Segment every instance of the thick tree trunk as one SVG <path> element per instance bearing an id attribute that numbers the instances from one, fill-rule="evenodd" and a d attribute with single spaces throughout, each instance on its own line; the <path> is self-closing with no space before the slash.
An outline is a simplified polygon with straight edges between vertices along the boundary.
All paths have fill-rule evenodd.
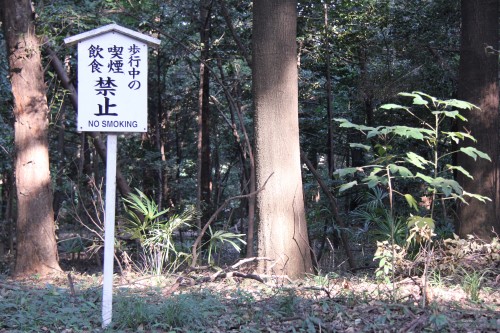
<path id="1" fill-rule="evenodd" d="M 466 191 L 481 194 L 489 197 L 493 202 L 485 204 L 475 200 L 470 200 L 469 205 L 462 205 L 459 210 L 458 233 L 463 237 L 469 234 L 474 234 L 486 240 L 494 236 L 492 229 L 500 233 L 499 174 L 499 102 L 498 75 L 498 53 L 492 49 L 497 49 L 499 38 L 499 0 L 462 0 L 461 4 L 462 16 L 462 26 L 459 81 L 459 98 L 475 104 L 481 108 L 470 111 L 467 115 L 468 122 L 463 124 L 477 140 L 476 148 L 487 153 L 493 161 L 479 160 L 475 161 L 471 158 L 463 154 L 458 154 L 458 164 L 470 171 L 474 179 L 472 180 L 460 174 L 458 179 Z"/>
<path id="2" fill-rule="evenodd" d="M 258 248 L 259 256 L 273 258 L 275 262 L 262 261 L 259 268 L 263 272 L 273 274 L 285 274 L 294 278 L 313 272 L 308 239 L 303 198 L 300 159 L 298 117 L 298 78 L 296 44 L 296 0 L 255 0 L 253 10 L 253 83 L 255 108 L 256 170 L 257 188 L 262 188 L 269 177 L 271 177 L 263 190 L 257 194 L 257 210 L 259 219 L 258 240 Z"/>
<path id="3" fill-rule="evenodd" d="M 4 33 L 7 43 L 12 91 L 14 99 L 15 131 L 15 141 L 16 157 L 15 162 L 17 201 L 17 251 L 14 275 L 38 274 L 43 275 L 59 269 L 52 202 L 51 178 L 49 168 L 48 140 L 47 136 L 48 122 L 48 110 L 41 61 L 39 43 L 35 35 L 31 5 L 31 1 L 27 0 L 12 1 L 2 0 Z"/>

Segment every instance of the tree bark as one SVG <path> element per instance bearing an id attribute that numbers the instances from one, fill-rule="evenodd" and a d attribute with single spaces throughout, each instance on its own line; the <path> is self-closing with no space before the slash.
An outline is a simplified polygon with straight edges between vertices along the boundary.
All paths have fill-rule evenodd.
<path id="1" fill-rule="evenodd" d="M 499 42 L 499 0 L 461 0 L 462 20 L 461 45 L 459 72 L 459 98 L 475 104 L 481 109 L 472 110 L 466 114 L 469 122 L 461 124 L 467 128 L 477 140 L 476 148 L 488 154 L 493 162 L 481 159 L 475 160 L 463 154 L 458 154 L 458 164 L 468 170 L 475 179 L 471 179 L 459 174 L 459 181 L 467 192 L 482 194 L 489 197 L 493 202 L 485 204 L 473 199 L 468 204 L 459 207 L 458 222 L 458 234 L 463 237 L 469 234 L 474 234 L 483 239 L 488 240 L 494 237 L 493 228 L 498 234 L 500 230 L 499 175 L 499 97 L 498 78 L 498 54 L 496 50 Z M 465 145 L 471 145 L 469 140 Z"/>
<path id="2" fill-rule="evenodd" d="M 324 3 L 324 51 L 326 70 L 326 81 L 325 86 L 326 90 L 327 120 L 327 158 L 328 174 L 329 178 L 333 178 L 333 172 L 335 171 L 334 152 L 334 139 L 333 134 L 334 130 L 333 121 L 332 85 L 331 70 L 330 51 L 331 47 L 329 41 L 328 24 L 328 11 L 329 3 Z"/>
<path id="3" fill-rule="evenodd" d="M 39 43 L 35 35 L 35 31 L 31 1 L 27 0 L 12 1 L 4 0 L 0 2 L 3 10 L 3 24 L 7 47 L 10 72 L 10 78 L 14 100 L 15 132 L 15 166 L 17 201 L 17 249 L 14 275 L 19 276 L 34 274 L 45 275 L 52 272 L 61 270 L 58 263 L 58 259 L 53 209 L 52 204 L 52 192 L 49 165 L 48 142 L 48 107 L 45 92 L 46 87 L 44 82 Z"/>
<path id="4" fill-rule="evenodd" d="M 211 12 L 212 0 L 200 0 L 200 45 L 201 43 L 200 70 L 199 103 L 198 125 L 199 123 L 198 144 L 198 208 L 202 213 L 202 220 L 207 220 L 210 216 L 211 197 L 212 193 L 211 182 L 210 138 L 210 111 L 209 100 L 210 96 L 209 92 L 210 72 L 206 64 L 209 56 L 210 42 Z M 201 229 L 201 221 L 200 219 L 197 226 Z"/>
<path id="5" fill-rule="evenodd" d="M 298 117 L 298 78 L 296 40 L 297 0 L 255 0 L 253 7 L 253 81 L 255 114 L 256 178 L 257 188 L 261 188 L 268 177 L 273 174 L 264 190 L 257 194 L 258 230 L 258 256 L 273 258 L 274 262 L 259 262 L 259 271 L 269 274 L 285 274 L 293 278 L 302 276 L 306 273 L 312 273 L 312 264 L 308 239 L 303 197 L 300 160 Z"/>

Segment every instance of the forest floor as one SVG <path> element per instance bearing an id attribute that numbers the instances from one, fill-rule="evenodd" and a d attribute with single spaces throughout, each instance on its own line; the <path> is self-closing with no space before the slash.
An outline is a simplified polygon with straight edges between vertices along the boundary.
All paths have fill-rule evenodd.
<path id="1" fill-rule="evenodd" d="M 243 265 L 236 269 L 217 271 L 212 269 L 192 271 L 181 275 L 153 276 L 129 272 L 114 276 L 113 323 L 105 330 L 101 329 L 101 309 L 102 273 L 79 272 L 73 268 L 65 272 L 42 278 L 37 276 L 14 280 L 0 274 L 0 332 L 252 332 L 500 332 L 500 275 L 490 270 L 477 276 L 479 284 L 459 282 L 436 275 L 429 278 L 426 292 L 422 293 L 420 277 L 397 278 L 395 283 L 385 284 L 375 280 L 373 271 L 366 270 L 359 274 L 338 273 L 320 274 L 297 281 L 258 276 L 242 269 Z"/>

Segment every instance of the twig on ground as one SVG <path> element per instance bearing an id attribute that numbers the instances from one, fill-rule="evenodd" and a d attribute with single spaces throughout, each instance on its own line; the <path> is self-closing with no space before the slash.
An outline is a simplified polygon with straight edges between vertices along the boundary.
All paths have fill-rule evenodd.
<path id="1" fill-rule="evenodd" d="M 242 265 L 262 260 L 272 261 L 272 259 L 265 257 L 253 257 L 251 258 L 246 258 L 239 261 L 231 266 L 224 269 L 221 269 L 209 276 L 205 276 L 196 279 L 185 275 L 179 277 L 172 286 L 163 292 L 165 295 L 169 295 L 179 288 L 181 286 L 191 286 L 213 282 L 219 279 L 223 279 L 235 277 L 247 279 L 253 279 L 268 286 L 267 279 L 270 278 L 285 278 L 291 280 L 286 276 L 262 275 L 254 273 L 247 273 L 236 270 L 237 268 L 243 266 Z M 194 271 L 201 271 L 203 267 L 189 267 L 184 274 L 188 274 Z M 210 268 L 210 266 L 205 266 L 204 269 Z"/>
<path id="2" fill-rule="evenodd" d="M 71 274 L 71 272 L 70 271 L 67 275 L 67 277 L 69 285 L 70 290 L 70 294 L 73 298 L 76 294 L 74 284 L 73 278 Z"/>
<path id="3" fill-rule="evenodd" d="M 419 325 L 427 320 L 428 316 L 429 315 L 424 314 L 416 318 L 399 330 L 399 332 L 407 332 L 414 331 L 415 328 Z"/>
<path id="4" fill-rule="evenodd" d="M 250 258 L 246 258 L 239 261 L 231 266 L 230 267 L 231 269 L 235 269 L 240 266 L 248 263 L 262 260 L 271 261 L 273 260 L 271 258 L 263 257 L 252 257 Z"/>

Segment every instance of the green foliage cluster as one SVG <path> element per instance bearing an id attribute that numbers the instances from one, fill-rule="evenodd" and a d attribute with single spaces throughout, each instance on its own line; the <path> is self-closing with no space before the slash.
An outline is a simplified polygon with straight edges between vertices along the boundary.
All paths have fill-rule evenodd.
<path id="1" fill-rule="evenodd" d="M 41 332 L 45 327 L 50 326 L 52 330 L 57 330 L 61 331 L 65 329 L 86 330 L 91 330 L 100 322 L 99 311 L 99 305 L 96 303 L 99 297 L 95 290 L 88 289 L 77 297 L 72 300 L 69 296 L 66 289 L 52 284 L 48 284 L 41 291 L 34 287 L 33 290 L 18 290 L 7 292 L 4 291 L 0 305 L 0 327 L 8 330 L 12 332 Z M 74 314 L 77 308 L 77 315 Z"/>
<path id="2" fill-rule="evenodd" d="M 370 241 L 377 241 L 378 279 L 393 282 L 397 267 L 409 259 L 426 263 L 437 238 L 450 233 L 451 211 L 456 201 L 489 200 L 477 193 L 469 193 L 455 179 L 456 172 L 471 177 L 467 170 L 453 162 L 452 155 L 458 152 L 479 160 L 489 157 L 472 146 L 475 137 L 454 127 L 457 121 L 466 121 L 463 112 L 475 106 L 462 101 L 439 99 L 432 96 L 453 96 L 456 91 L 460 22 L 459 1 L 311 0 L 298 2 L 298 32 L 301 146 L 348 207 L 351 196 L 357 199 L 347 218 L 369 232 Z M 37 32 L 65 64 L 75 84 L 76 49 L 64 47 L 62 39 L 113 22 L 159 37 L 163 44 L 149 54 L 149 89 L 150 131 L 144 135 L 121 135 L 119 155 L 120 170 L 128 183 L 139 189 L 118 207 L 121 216 L 128 215 L 122 234 L 138 242 L 141 269 L 158 274 L 175 271 L 188 257 L 189 240 L 183 244 L 174 237 L 179 231 L 191 229 L 198 212 L 180 209 L 196 202 L 197 151 L 200 44 L 199 1 L 121 0 L 35 0 Z M 423 330 L 457 330 L 454 318 L 404 305 L 396 308 L 365 295 L 359 297 L 347 286 L 334 295 L 333 288 L 343 285 L 331 272 L 316 278 L 321 295 L 308 299 L 293 289 L 279 288 L 269 291 L 267 304 L 245 289 L 218 295 L 205 292 L 183 293 L 160 297 L 162 290 L 151 290 L 146 296 L 120 291 L 116 301 L 116 329 L 126 331 L 157 330 L 193 331 L 212 326 L 221 331 L 238 330 L 256 331 L 294 324 L 298 331 L 347 330 L 388 330 L 408 322 L 407 313 L 421 315 Z M 249 178 L 248 148 L 241 144 L 245 129 L 252 141 L 251 69 L 234 39 L 222 11 L 225 6 L 236 36 L 240 37 L 244 51 L 250 53 L 252 2 L 230 1 L 211 1 L 211 36 L 210 55 L 206 62 L 210 72 L 211 115 L 210 130 L 212 162 L 213 207 L 244 190 Z M 50 147 L 59 230 L 76 228 L 73 217 L 62 213 L 71 206 L 87 228 L 103 217 L 97 192 L 89 189 L 88 183 L 101 183 L 105 168 L 89 135 L 75 133 L 75 113 L 62 86 L 50 66 L 43 50 L 50 115 Z M 0 284 L 0 330 L 23 331 L 91 331 L 100 326 L 98 288 L 84 289 L 75 296 L 60 288 L 48 284 L 45 289 L 7 290 Z M 447 256 L 436 256 L 430 266 L 435 277 L 462 266 L 459 282 L 471 300 L 478 301 L 490 271 L 467 265 L 487 258 L 489 264 L 498 260 L 498 239 L 489 246 L 457 238 L 444 241 Z M 13 122 L 4 41 L 0 35 L 0 189 L 0 221 L 6 217 L 6 190 L 12 170 Z M 341 231 L 335 224 L 314 179 L 305 173 L 311 239 L 330 241 Z M 227 223 L 246 217 L 247 202 L 243 200 L 221 213 L 224 223 L 215 222 L 205 241 L 207 262 L 215 263 L 215 252 L 226 248 L 241 249 L 243 235 L 226 231 Z M 322 168 L 327 149 L 327 100 L 331 101 L 335 119 L 333 145 L 338 178 L 333 178 Z M 70 239 L 60 243 L 70 251 L 80 250 L 83 238 L 76 238 L 76 246 Z M 426 91 L 399 94 L 406 104 L 386 104 L 399 91 L 418 90 Z M 355 153 L 367 162 L 352 165 Z M 360 318 L 359 314 L 366 312 L 368 300 L 371 318 Z M 483 327 L 493 330 L 499 326 L 493 321 Z M 466 141 L 472 145 L 457 148 Z"/>
<path id="3" fill-rule="evenodd" d="M 415 109 L 395 104 L 384 104 L 379 108 L 383 110 L 402 110 L 421 123 L 419 127 L 414 127 L 405 125 L 383 126 L 374 127 L 363 125 L 356 125 L 345 119 L 336 119 L 340 124 L 340 128 L 353 128 L 364 133 L 367 139 L 373 139 L 373 146 L 356 143 L 349 144 L 353 148 L 360 148 L 373 153 L 374 159 L 373 164 L 362 167 L 340 169 L 335 172 L 341 177 L 358 173 L 366 174 L 361 181 L 371 189 L 379 185 L 388 188 L 391 204 L 393 194 L 398 194 L 404 197 L 410 207 L 419 212 L 419 207 L 414 195 L 398 191 L 392 186 L 393 181 L 400 179 L 405 181 L 411 179 L 423 182 L 424 191 L 418 194 L 427 194 L 431 196 L 430 216 L 434 217 L 434 207 L 437 199 L 458 199 L 466 203 L 465 198 L 470 197 L 483 201 L 490 200 L 478 194 L 473 194 L 463 190 L 459 183 L 453 179 L 453 172 L 458 171 L 471 178 L 470 174 L 462 166 L 449 164 L 451 155 L 460 152 L 466 154 L 475 160 L 481 158 L 491 161 L 488 155 L 471 146 L 453 149 L 466 140 L 476 141 L 470 133 L 459 131 L 443 131 L 444 123 L 447 119 L 466 121 L 465 117 L 460 114 L 460 110 L 472 109 L 474 105 L 463 101 L 453 100 L 439 100 L 427 94 L 416 92 L 414 93 L 401 93 L 400 96 L 412 98 L 412 104 L 414 108 L 421 108 L 429 114 L 419 114 Z M 405 146 L 401 142 L 395 142 L 400 139 L 410 141 L 405 145 L 413 149 L 399 154 L 393 152 L 396 145 Z M 344 191 L 358 184 L 357 179 L 341 186 L 339 190 Z M 414 145 L 411 141 L 423 142 L 424 146 Z M 419 149 L 423 150 L 423 154 L 414 153 L 414 149 Z M 417 171 L 412 171 L 410 167 Z"/>
<path id="4" fill-rule="evenodd" d="M 179 231 L 182 227 L 187 227 L 196 219 L 197 215 L 196 211 L 192 208 L 188 208 L 181 215 L 175 214 L 168 216 L 169 209 L 159 210 L 158 205 L 141 191 L 136 189 L 137 194 L 131 193 L 128 198 L 124 199 L 125 204 L 125 210 L 127 214 L 126 223 L 123 231 L 125 235 L 139 242 L 142 252 L 144 269 L 158 275 L 162 274 L 166 271 L 175 271 L 183 262 L 189 258 L 189 255 L 181 250 L 174 240 L 174 233 Z"/>
<path id="5" fill-rule="evenodd" d="M 3 133 L 0 136 L 0 171 L 2 175 L 7 171 L 12 169 L 13 143 L 13 130 L 12 126 L 13 122 L 13 117 L 11 113 L 12 109 L 12 100 L 10 84 L 7 75 L 0 75 L 0 101 L 3 101 L 0 105 L 0 133 Z M 3 34 L 0 30 L 0 73 L 7 73 L 8 67 L 5 42 L 3 38 Z"/>
<path id="6" fill-rule="evenodd" d="M 213 295 L 208 292 L 201 292 L 189 294 L 180 294 L 153 304 L 151 299 L 145 298 L 136 298 L 133 294 L 125 293 L 117 296 L 117 307 L 116 311 L 118 315 L 116 321 L 118 329 L 133 330 L 162 329 L 165 330 L 180 329 L 184 328 L 191 329 L 210 326 L 210 322 L 209 318 L 219 313 L 224 311 L 224 307 L 220 302 L 217 295 Z"/>
<path id="7" fill-rule="evenodd" d="M 340 127 L 349 127 L 348 122 L 333 124 L 335 168 L 348 165 L 353 153 L 361 151 L 366 160 L 377 155 L 377 167 L 346 173 L 355 176 L 349 181 L 363 183 L 361 178 L 372 177 L 364 183 L 375 191 L 393 182 L 402 194 L 393 192 L 395 204 L 403 210 L 422 211 L 419 196 L 435 196 L 449 201 L 470 196 L 449 176 L 454 172 L 463 172 L 459 166 L 448 167 L 451 155 L 444 156 L 437 162 L 428 153 L 433 141 L 460 140 L 449 127 L 434 137 L 435 118 L 422 118 L 426 126 L 395 125 L 390 122 L 406 119 L 399 111 L 407 110 L 387 103 L 382 112 L 372 112 L 380 105 L 391 99 L 396 92 L 420 89 L 436 96 L 452 96 L 456 88 L 460 18 L 458 2 L 439 0 L 425 2 L 378 0 L 350 0 L 328 1 L 311 0 L 298 2 L 299 99 L 301 147 L 316 163 L 331 187 L 340 186 L 339 180 L 331 178 L 321 166 L 321 160 L 327 152 L 327 100 L 331 100 L 334 117 L 348 119 L 351 124 L 365 124 L 370 141 L 385 137 L 376 148 L 368 142 L 348 147 L 347 142 L 361 142 L 359 133 L 341 131 Z M 79 228 L 64 211 L 75 208 L 84 223 L 92 227 L 92 220 L 99 220 L 99 210 L 87 216 L 96 200 L 87 182 L 101 183 L 105 167 L 89 136 L 75 132 L 75 113 L 46 56 L 46 47 L 50 47 L 66 65 L 72 81 L 76 84 L 76 49 L 64 46 L 63 39 L 108 23 L 116 23 L 161 38 L 161 46 L 149 54 L 149 132 L 145 135 L 121 135 L 119 146 L 120 170 L 128 183 L 137 188 L 159 207 L 170 207 L 166 215 L 182 214 L 179 208 L 196 203 L 199 66 L 200 38 L 199 3 L 191 1 L 63 0 L 34 2 L 37 32 L 44 42 L 43 59 L 47 75 L 47 94 L 51 112 L 49 139 L 56 213 L 60 230 Z M 249 176 L 248 148 L 241 144 L 245 129 L 251 142 L 253 137 L 253 121 L 251 83 L 251 68 L 241 51 L 251 54 L 251 2 L 229 1 L 211 3 L 211 35 L 210 56 L 206 63 L 210 70 L 211 117 L 210 130 L 212 161 L 211 172 L 213 189 L 211 207 L 216 207 L 227 198 L 246 192 Z M 407 237 L 407 216 L 390 215 L 384 208 L 390 193 L 381 190 L 377 208 L 367 207 L 369 192 L 349 216 L 366 224 L 375 240 L 383 241 L 388 235 L 401 245 Z M 0 100 L 7 102 L 0 105 L 0 156 L 1 188 L 6 187 L 6 175 L 12 172 L 12 123 L 6 57 L 0 57 Z M 316 201 L 317 183 L 309 174 L 304 173 L 311 237 L 321 241 L 324 233 L 332 243 L 341 230 L 333 224 L 331 211 L 322 197 Z M 245 220 L 249 202 L 243 200 L 221 213 L 221 221 Z M 434 100 L 418 95 L 432 107 L 438 102 L 450 105 L 436 105 L 434 116 L 443 122 L 460 118 L 446 110 L 456 102 Z M 238 234 L 225 234 L 234 244 L 219 237 L 226 223 L 215 223 L 212 232 L 213 250 L 223 242 L 239 248 Z M 404 146 L 399 139 L 405 136 L 415 143 L 414 155 L 400 153 Z M 432 199 L 433 208 L 443 212 L 448 204 Z M 6 197 L 1 198 L 0 220 L 5 217 Z M 444 215 L 436 225 L 437 230 L 449 225 Z M 478 152 L 472 148 L 461 152 L 481 158 Z M 170 242 L 157 231 L 155 242 Z M 439 163 L 438 175 L 429 171 Z M 383 121 L 389 124 L 381 128 L 374 125 Z M 223 5 L 234 30 L 230 29 Z M 242 50 L 232 34 L 240 38 Z M 408 209 L 400 204 L 400 200 L 408 203 Z M 326 90 L 328 79 L 333 91 Z M 242 112 L 239 120 L 236 108 Z"/>
<path id="8" fill-rule="evenodd" d="M 272 285 L 255 287 L 233 283 L 215 284 L 213 289 L 195 287 L 172 294 L 165 294 L 174 281 L 168 279 L 146 287 L 147 281 L 141 278 L 138 288 L 127 284 L 118 289 L 113 306 L 114 318 L 112 326 L 105 330 L 100 327 L 100 288 L 97 276 L 75 276 L 74 293 L 66 286 L 36 280 L 4 284 L 0 286 L 2 298 L 0 305 L 0 328 L 10 332 L 62 332 L 66 331 L 85 332 L 139 332 L 143 331 L 178 332 L 216 331 L 221 332 L 259 332 L 271 330 L 277 332 L 317 332 L 333 328 L 340 331 L 356 330 L 363 331 L 384 331 L 398 327 L 405 328 L 416 322 L 422 331 L 441 331 L 445 330 L 466 331 L 476 329 L 487 332 L 498 330 L 497 314 L 498 305 L 483 306 L 479 303 L 457 304 L 451 307 L 445 307 L 420 309 L 412 302 L 395 303 L 387 299 L 384 294 L 356 288 L 354 284 L 367 285 L 369 281 L 347 281 L 345 277 L 330 274 L 315 282 L 302 280 L 299 285 Z"/>
<path id="9" fill-rule="evenodd" d="M 169 214 L 169 208 L 160 211 L 158 205 L 137 188 L 135 193 L 130 194 L 128 198 L 124 199 L 126 217 L 122 234 L 124 238 L 130 238 L 139 242 L 142 253 L 142 269 L 156 275 L 160 275 L 166 272 L 174 272 L 178 269 L 187 261 L 192 259 L 187 244 L 183 244 L 178 238 L 181 233 L 192 228 L 194 223 L 199 217 L 199 212 L 192 206 L 188 207 L 180 214 Z M 209 264 L 215 264 L 214 255 L 223 249 L 223 244 L 229 244 L 238 254 L 241 250 L 240 244 L 247 244 L 243 239 L 244 234 L 238 234 L 225 230 L 214 230 L 209 226 L 207 234 L 208 238 L 201 248 L 206 249 L 206 256 Z"/>
<path id="10" fill-rule="evenodd" d="M 472 146 L 464 146 L 463 141 L 475 142 L 474 136 L 467 132 L 447 130 L 453 126 L 446 123 L 458 120 L 468 121 L 460 112 L 476 107 L 469 103 L 457 100 L 441 100 L 421 92 L 399 93 L 402 98 L 410 98 L 412 106 L 404 106 L 397 104 L 385 104 L 380 107 L 381 111 L 390 113 L 400 110 L 414 119 L 417 126 L 407 126 L 411 121 L 406 120 L 404 125 L 383 125 L 375 127 L 355 124 L 344 118 L 337 119 L 341 128 L 354 129 L 363 133 L 370 144 L 358 143 L 350 143 L 351 148 L 363 149 L 372 160 L 368 165 L 337 170 L 335 174 L 341 177 L 350 177 L 355 179 L 340 186 L 339 192 L 344 192 L 359 185 L 378 194 L 374 204 L 369 202 L 359 206 L 353 215 L 375 224 L 376 233 L 383 238 L 377 242 L 377 249 L 374 258 L 379 264 L 376 274 L 388 282 L 390 277 L 394 277 L 395 265 L 403 260 L 410 246 L 415 245 L 428 255 L 436 226 L 436 221 L 440 219 L 445 224 L 449 208 L 446 202 L 459 200 L 465 203 L 471 198 L 485 202 L 490 199 L 478 194 L 468 192 L 455 180 L 454 172 L 460 172 L 468 177 L 472 177 L 462 166 L 452 164 L 451 156 L 459 152 L 467 155 L 474 159 L 481 158 L 490 160 L 489 156 Z M 382 191 L 387 194 L 388 203 L 383 203 Z M 436 211 L 436 207 L 439 203 L 442 213 L 439 217 Z M 401 201 L 406 202 L 408 209 L 400 208 Z"/>

